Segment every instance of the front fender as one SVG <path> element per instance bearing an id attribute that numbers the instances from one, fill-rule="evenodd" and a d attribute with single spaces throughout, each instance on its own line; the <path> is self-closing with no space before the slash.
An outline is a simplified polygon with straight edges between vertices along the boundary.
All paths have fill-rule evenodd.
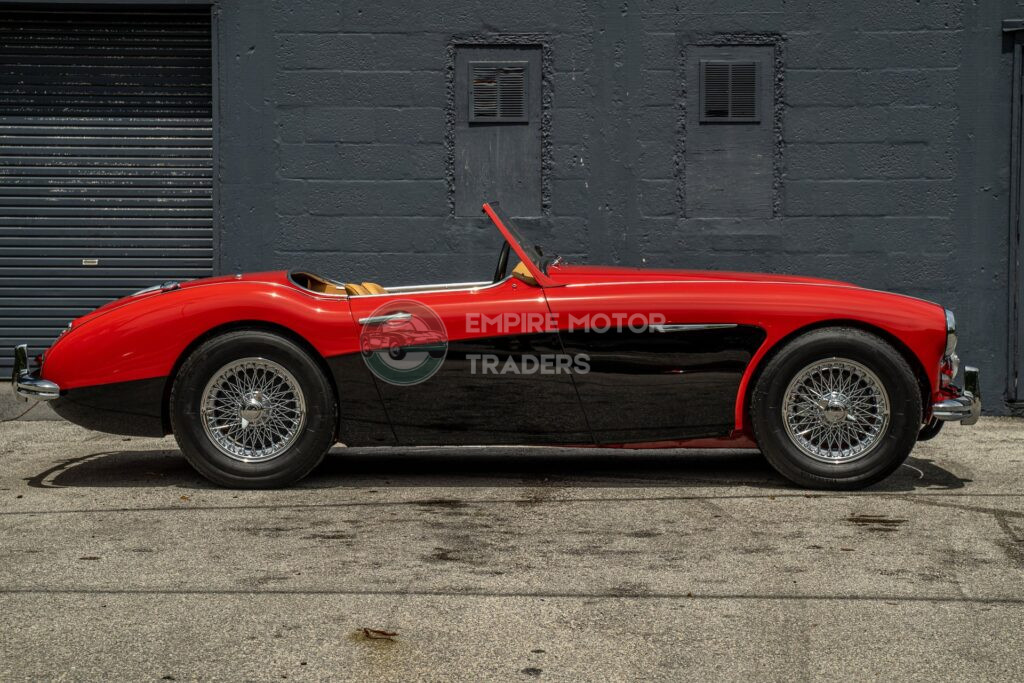
<path id="1" fill-rule="evenodd" d="M 766 332 L 765 341 L 752 358 L 738 389 L 735 417 L 736 431 L 750 435 L 747 412 L 749 392 L 756 377 L 770 356 L 792 339 L 804 332 L 828 326 L 852 326 L 877 334 L 894 345 L 924 382 L 923 391 L 925 400 L 938 394 L 938 373 L 944 350 L 946 334 L 944 309 L 939 305 L 919 299 L 872 290 L 850 287 L 791 287 L 776 285 L 762 292 L 752 293 L 746 304 L 757 307 L 757 314 L 750 310 L 749 316 L 758 319 Z"/>

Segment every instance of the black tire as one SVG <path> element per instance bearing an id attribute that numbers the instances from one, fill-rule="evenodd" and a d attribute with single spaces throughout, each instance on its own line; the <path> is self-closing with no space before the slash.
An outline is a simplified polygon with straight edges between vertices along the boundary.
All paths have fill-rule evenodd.
<path id="1" fill-rule="evenodd" d="M 176 375 L 172 389 L 169 408 L 172 430 L 185 457 L 198 472 L 214 483 L 233 488 L 274 488 L 286 486 L 303 478 L 319 464 L 335 441 L 337 418 L 337 405 L 333 390 L 320 366 L 304 349 L 289 339 L 265 331 L 243 330 L 229 332 L 206 341 L 189 356 Z M 204 429 L 201 405 L 204 388 L 220 370 L 233 362 L 246 358 L 264 359 L 283 367 L 293 377 L 302 393 L 305 404 L 304 424 L 287 448 L 269 460 L 258 462 L 243 462 L 228 455 L 217 446 Z"/>
<path id="2" fill-rule="evenodd" d="M 921 428 L 918 435 L 918 441 L 927 441 L 936 437 L 940 432 L 945 422 L 933 418 Z"/>
<path id="3" fill-rule="evenodd" d="M 750 414 L 756 440 L 770 464 L 786 478 L 802 486 L 823 489 L 853 489 L 865 487 L 882 480 L 898 468 L 909 455 L 917 440 L 922 418 L 921 394 L 914 373 L 899 352 L 878 336 L 853 328 L 834 327 L 811 331 L 789 342 L 768 362 L 753 389 Z M 787 431 L 783 415 L 784 395 L 791 381 L 805 368 L 817 361 L 832 358 L 849 359 L 870 370 L 878 379 L 887 393 L 890 415 L 888 424 L 878 437 L 875 445 L 858 458 L 845 462 L 823 462 L 810 456 L 795 443 Z"/>

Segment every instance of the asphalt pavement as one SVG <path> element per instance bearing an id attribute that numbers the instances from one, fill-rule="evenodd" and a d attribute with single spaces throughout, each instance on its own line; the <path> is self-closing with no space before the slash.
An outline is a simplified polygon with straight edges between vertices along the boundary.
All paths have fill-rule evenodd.
<path id="1" fill-rule="evenodd" d="M 213 487 L 191 471 L 171 439 L 156 440 L 99 435 L 62 422 L 9 421 L 0 426 L 0 680 L 473 680 L 890 679 L 1017 679 L 1024 675 L 1024 419 L 986 418 L 973 428 L 950 426 L 935 440 L 921 444 L 894 477 L 864 492 L 827 493 L 798 490 L 777 477 L 757 452 L 584 450 L 521 448 L 336 449 L 302 485 L 280 491 L 234 491 Z"/>

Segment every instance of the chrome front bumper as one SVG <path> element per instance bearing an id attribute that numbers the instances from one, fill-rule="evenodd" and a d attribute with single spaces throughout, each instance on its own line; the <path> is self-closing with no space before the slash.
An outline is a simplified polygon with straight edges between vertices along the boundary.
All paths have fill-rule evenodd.
<path id="1" fill-rule="evenodd" d="M 19 399 L 53 400 L 60 397 L 60 387 L 54 382 L 37 377 L 29 368 L 27 345 L 23 344 L 14 347 L 14 364 L 12 378 L 12 386 Z"/>
<path id="2" fill-rule="evenodd" d="M 932 411 L 934 419 L 942 421 L 958 421 L 963 425 L 973 425 L 978 421 L 981 411 L 981 401 L 979 383 L 979 371 L 976 367 L 964 366 L 964 388 L 960 396 L 944 400 L 933 404 Z"/>

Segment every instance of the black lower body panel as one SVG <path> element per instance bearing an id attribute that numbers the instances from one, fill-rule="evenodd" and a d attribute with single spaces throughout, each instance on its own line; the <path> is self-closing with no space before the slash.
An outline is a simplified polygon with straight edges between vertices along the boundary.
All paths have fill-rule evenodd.
<path id="1" fill-rule="evenodd" d="M 166 382 L 166 377 L 91 386 L 64 391 L 58 399 L 48 402 L 57 414 L 68 421 L 91 430 L 121 435 L 159 437 L 166 435 L 162 413 L 163 399 Z"/>
<path id="2" fill-rule="evenodd" d="M 753 355 L 764 341 L 765 331 L 753 326 L 738 325 L 731 328 L 638 333 L 626 332 L 568 332 L 561 335 L 567 354 L 586 354 L 590 360 L 590 372 L 573 377 L 597 443 L 630 443 L 728 436 L 735 427 L 734 413 L 739 385 Z"/>
<path id="3" fill-rule="evenodd" d="M 350 445 L 487 445 L 510 444 L 549 445 L 584 444 L 593 442 L 569 373 L 547 374 L 536 372 L 504 372 L 509 363 L 516 368 L 527 368 L 528 360 L 562 354 L 560 342 L 553 332 L 449 341 L 444 359 L 437 372 L 421 383 L 398 385 L 374 377 L 360 352 L 327 359 L 339 393 L 339 440 Z M 484 356 L 494 361 L 493 371 L 484 371 Z"/>
<path id="4" fill-rule="evenodd" d="M 498 372 L 509 364 L 518 368 L 527 367 L 527 360 L 563 354 L 556 334 L 538 333 L 449 342 L 444 363 L 435 375 L 426 381 L 410 386 L 398 386 L 377 381 L 399 443 L 405 445 L 551 445 L 584 444 L 592 442 L 570 374 L 512 373 Z M 483 372 L 482 356 L 490 357 L 496 372 Z"/>
<path id="5" fill-rule="evenodd" d="M 326 358 L 337 390 L 339 415 L 338 436 L 339 441 L 350 446 L 385 446 L 397 443 L 375 382 L 359 352 Z"/>

